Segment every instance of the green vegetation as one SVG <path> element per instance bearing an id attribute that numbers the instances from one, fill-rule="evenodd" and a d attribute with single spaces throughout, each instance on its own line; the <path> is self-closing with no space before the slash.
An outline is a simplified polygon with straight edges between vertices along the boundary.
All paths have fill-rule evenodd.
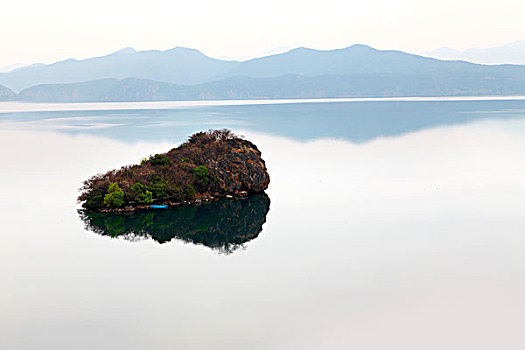
<path id="1" fill-rule="evenodd" d="M 152 193 L 154 198 L 164 198 L 169 197 L 169 192 L 174 192 L 169 190 L 172 186 L 171 187 L 169 182 L 164 180 L 160 178 L 156 178 L 152 180 L 152 181 L 147 187 L 148 190 Z"/>
<path id="2" fill-rule="evenodd" d="M 87 199 L 85 205 L 85 206 L 90 208 L 99 210 L 105 207 L 104 199 L 104 195 L 101 193 L 97 191 L 92 191 L 87 195 Z"/>
<path id="3" fill-rule="evenodd" d="M 147 190 L 145 185 L 139 182 L 136 182 L 132 187 L 132 191 L 136 194 L 135 196 L 135 200 L 140 203 L 144 203 L 147 204 L 151 203 L 153 199 L 152 192 Z"/>
<path id="4" fill-rule="evenodd" d="M 192 169 L 193 174 L 195 175 L 200 182 L 205 184 L 209 182 L 210 179 L 209 178 L 210 174 L 208 168 L 204 166 L 199 166 L 197 167 Z"/>
<path id="5" fill-rule="evenodd" d="M 171 159 L 167 156 L 163 154 L 157 154 L 155 155 L 150 157 L 148 160 L 151 165 L 168 165 L 172 163 Z"/>
<path id="6" fill-rule="evenodd" d="M 109 207 L 114 208 L 118 208 L 123 206 L 124 204 L 124 192 L 119 188 L 118 183 L 114 182 L 116 183 L 110 183 L 108 190 L 108 192 L 104 197 L 104 203 Z"/>

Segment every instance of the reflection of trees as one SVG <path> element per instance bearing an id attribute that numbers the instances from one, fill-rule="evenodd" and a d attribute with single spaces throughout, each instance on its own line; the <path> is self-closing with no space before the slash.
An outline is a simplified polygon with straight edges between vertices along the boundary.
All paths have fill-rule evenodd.
<path id="1" fill-rule="evenodd" d="M 269 210 L 270 200 L 266 194 L 259 194 L 243 198 L 226 200 L 224 199 L 198 205 L 174 207 L 166 210 L 142 211 L 127 213 L 105 213 L 80 211 L 80 216 L 85 223 L 87 229 L 99 234 L 114 237 L 119 237 L 129 240 L 137 240 L 151 238 L 160 243 L 165 243 L 175 238 L 187 242 L 195 244 L 201 244 L 225 253 L 230 253 L 246 242 L 256 238 L 261 231 Z"/>

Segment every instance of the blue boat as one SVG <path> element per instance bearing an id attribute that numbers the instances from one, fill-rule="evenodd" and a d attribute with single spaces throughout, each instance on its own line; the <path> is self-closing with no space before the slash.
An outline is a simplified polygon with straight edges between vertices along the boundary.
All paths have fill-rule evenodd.
<path id="1" fill-rule="evenodd" d="M 157 209 L 165 209 L 169 206 L 167 205 L 150 205 L 150 208 Z"/>

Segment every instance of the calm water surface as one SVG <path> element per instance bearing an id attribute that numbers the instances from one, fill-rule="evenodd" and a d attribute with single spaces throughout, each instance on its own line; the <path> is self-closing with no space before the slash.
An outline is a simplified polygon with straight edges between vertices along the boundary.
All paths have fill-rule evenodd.
<path id="1" fill-rule="evenodd" d="M 470 101 L 379 101 L 182 106 L 153 109 L 124 106 L 105 111 L 101 106 L 39 111 L 29 105 L 26 113 L 0 103 L 1 214 L 0 277 L 0 349 L 450 349 L 524 349 L 525 308 L 525 101 Z M 227 127 L 257 143 L 272 177 L 267 196 L 217 202 L 213 205 L 123 216 L 87 216 L 78 214 L 76 199 L 81 181 L 97 173 L 139 161 L 144 156 L 169 150 L 195 131 Z"/>

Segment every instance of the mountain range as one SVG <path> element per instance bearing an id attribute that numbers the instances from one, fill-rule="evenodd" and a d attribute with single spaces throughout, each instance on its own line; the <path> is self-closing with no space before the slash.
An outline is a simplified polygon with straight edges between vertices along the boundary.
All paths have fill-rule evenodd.
<path id="1" fill-rule="evenodd" d="M 275 98 L 365 97 L 486 95 L 508 95 L 525 94 L 525 66 L 515 65 L 484 65 L 461 61 L 445 61 L 397 51 L 382 51 L 363 45 L 354 45 L 343 49 L 331 50 L 319 50 L 299 48 L 282 53 L 240 62 L 210 58 L 197 50 L 179 47 L 164 51 L 137 51 L 127 48 L 106 56 L 80 60 L 71 59 L 48 65 L 33 65 L 0 74 L 0 99 L 14 99 L 26 101 L 52 101 L 56 102 L 89 101 L 130 101 L 220 99 Z"/>
<path id="2" fill-rule="evenodd" d="M 0 85 L 0 101 L 8 101 L 16 99 L 17 96 L 13 91 L 8 88 L 4 86 Z"/>
<path id="3" fill-rule="evenodd" d="M 0 66 L 0 73 L 3 73 L 11 71 L 25 66 L 27 65 L 20 63 L 14 63 L 16 64 L 12 64 L 4 66 Z"/>
<path id="4" fill-rule="evenodd" d="M 456 50 L 448 47 L 444 47 L 428 52 L 420 53 L 424 56 L 430 57 L 443 60 L 463 60 L 475 63 L 484 64 L 510 64 L 525 65 L 525 41 L 517 41 L 506 45 L 488 48 L 472 48 L 462 51 Z"/>

